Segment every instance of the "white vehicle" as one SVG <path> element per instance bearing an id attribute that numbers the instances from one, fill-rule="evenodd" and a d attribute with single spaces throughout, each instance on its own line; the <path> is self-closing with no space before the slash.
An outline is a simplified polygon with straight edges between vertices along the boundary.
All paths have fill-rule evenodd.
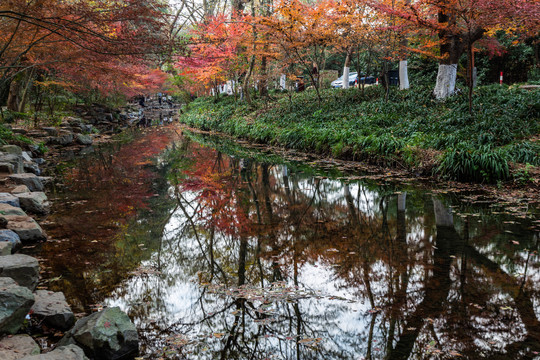
<path id="1" fill-rule="evenodd" d="M 332 82 L 331 81 L 331 86 L 334 88 L 342 88 L 343 86 L 343 76 L 340 77 Z M 350 72 L 349 75 L 349 86 L 352 87 L 353 87 L 357 78 L 357 72 Z"/>

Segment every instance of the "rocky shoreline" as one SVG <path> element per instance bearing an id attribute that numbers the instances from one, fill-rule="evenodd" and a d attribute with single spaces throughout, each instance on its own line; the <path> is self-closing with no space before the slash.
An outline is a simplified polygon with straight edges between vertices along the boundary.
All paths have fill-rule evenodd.
<path id="1" fill-rule="evenodd" d="M 48 154 L 53 163 L 60 154 L 72 155 L 90 150 L 93 143 L 106 141 L 112 135 L 137 124 L 137 117 L 133 112 L 108 111 L 101 107 L 96 106 L 88 109 L 78 109 L 78 117 L 66 117 L 58 127 L 42 127 L 38 129 L 12 128 L 13 132 L 22 134 L 42 145 L 27 145 L 25 149 L 15 145 L 0 146 L 0 359 L 6 360 L 105 359 L 132 359 L 138 354 L 138 337 L 136 328 L 127 315 L 118 308 L 107 308 L 75 321 L 75 317 L 63 293 L 37 289 L 40 267 L 38 259 L 18 252 L 22 247 L 37 242 L 47 240 L 47 235 L 40 226 L 38 222 L 44 219 L 51 209 L 46 193 L 46 187 L 54 178 L 42 176 L 42 168 L 47 161 L 42 158 L 45 145 L 50 150 Z M 52 351 L 44 352 L 31 335 L 37 335 L 34 331 L 42 326 L 65 334 Z"/>

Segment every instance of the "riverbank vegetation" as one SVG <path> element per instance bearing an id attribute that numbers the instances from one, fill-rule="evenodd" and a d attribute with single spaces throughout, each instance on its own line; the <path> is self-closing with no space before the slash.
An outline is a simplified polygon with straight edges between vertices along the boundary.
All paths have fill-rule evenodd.
<path id="1" fill-rule="evenodd" d="M 431 89 L 424 85 L 408 91 L 391 91 L 388 102 L 384 100 L 383 87 L 368 87 L 363 93 L 357 89 L 340 90 L 332 89 L 322 91 L 322 104 L 318 104 L 317 95 L 313 90 L 297 94 L 291 98 L 285 94 L 274 94 L 274 101 L 268 103 L 261 101 L 252 104 L 236 103 L 232 97 L 224 97 L 216 101 L 212 98 L 201 98 L 190 104 L 180 120 L 188 125 L 205 130 L 213 130 L 260 143 L 276 145 L 338 158 L 364 161 L 419 170 L 462 181 L 495 182 L 499 180 L 508 180 L 521 173 L 525 163 L 532 167 L 540 165 L 539 157 L 540 145 L 537 138 L 540 128 L 540 100 L 536 93 L 516 88 L 495 85 L 479 88 L 473 103 L 473 114 L 469 113 L 467 103 L 462 96 L 456 96 L 444 102 L 437 101 L 431 95 Z"/>

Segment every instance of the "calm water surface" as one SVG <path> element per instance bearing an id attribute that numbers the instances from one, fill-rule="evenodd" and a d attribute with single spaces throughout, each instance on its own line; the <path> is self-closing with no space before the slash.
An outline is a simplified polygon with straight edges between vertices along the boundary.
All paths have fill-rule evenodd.
<path id="1" fill-rule="evenodd" d="M 540 272 L 537 249 L 540 224 L 535 209 L 470 201 L 482 199 L 474 196 L 456 196 L 435 190 L 348 177 L 336 171 L 326 172 L 300 164 L 258 154 L 253 155 L 229 144 L 200 145 L 200 139 L 163 129 L 150 131 L 126 145 L 111 145 L 62 169 L 63 179 L 53 196 L 55 210 L 44 227 L 52 239 L 37 250 L 43 261 L 47 288 L 64 291 L 76 313 L 88 312 L 106 306 L 120 306 L 134 320 L 142 339 L 141 356 L 151 359 L 389 359 L 534 359 L 540 351 Z"/>

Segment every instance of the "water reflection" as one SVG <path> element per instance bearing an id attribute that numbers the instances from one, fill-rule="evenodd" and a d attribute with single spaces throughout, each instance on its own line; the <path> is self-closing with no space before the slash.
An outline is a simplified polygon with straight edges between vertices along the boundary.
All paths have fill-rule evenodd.
<path id="1" fill-rule="evenodd" d="M 104 257 L 108 259 L 107 267 L 93 266 L 89 268 L 104 283 L 93 300 L 123 307 L 135 321 L 144 343 L 143 353 L 147 358 L 194 359 L 397 359 L 451 358 L 532 359 L 540 352 L 538 238 L 538 220 L 498 213 L 488 206 L 477 207 L 413 188 L 404 189 L 363 181 L 344 181 L 312 175 L 309 169 L 297 164 L 277 165 L 224 154 L 183 137 L 159 157 L 162 180 L 167 172 L 170 186 L 161 181 L 155 191 L 168 195 L 150 200 L 151 207 L 128 220 Z"/>
<path id="2" fill-rule="evenodd" d="M 164 353 L 171 358 L 216 359 L 399 359 L 440 357 L 531 358 L 539 350 L 537 239 L 533 231 L 510 234 L 507 226 L 485 209 L 458 216 L 459 207 L 451 209 L 447 200 L 413 190 L 398 192 L 391 186 L 376 186 L 361 182 L 349 183 L 309 175 L 288 166 L 276 166 L 228 156 L 184 139 L 175 150 L 171 197 L 176 198 L 176 207 L 165 227 L 162 249 L 143 262 L 143 267 L 155 271 L 126 280 L 107 300 L 108 305 L 120 305 L 134 317 L 146 340 L 148 353 Z M 518 229 L 531 225 L 530 220 L 521 220 Z"/>

